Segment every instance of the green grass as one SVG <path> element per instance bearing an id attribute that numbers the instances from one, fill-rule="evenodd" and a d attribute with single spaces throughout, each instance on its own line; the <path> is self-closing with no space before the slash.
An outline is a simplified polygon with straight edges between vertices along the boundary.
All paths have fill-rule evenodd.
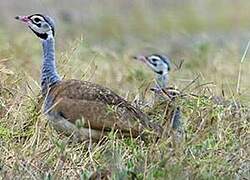
<path id="1" fill-rule="evenodd" d="M 54 7 L 53 13 L 57 14 L 58 19 L 57 48 L 57 61 L 59 73 L 66 79 L 74 78 L 92 81 L 109 87 L 119 94 L 131 101 L 139 94 L 147 100 L 151 99 L 153 94 L 145 89 L 153 83 L 153 74 L 145 67 L 129 58 L 139 53 L 163 52 L 168 54 L 177 65 L 182 58 L 185 62 L 180 70 L 172 69 L 170 83 L 181 89 L 185 88 L 185 93 L 199 94 L 198 98 L 191 96 L 177 99 L 176 104 L 181 107 L 185 136 L 181 142 L 176 141 L 174 133 L 165 127 L 170 136 L 162 138 L 157 141 L 151 136 L 146 142 L 139 139 L 119 139 L 115 132 L 111 132 L 102 142 L 92 144 L 71 142 L 68 137 L 58 134 L 51 128 L 42 112 L 42 106 L 39 83 L 41 48 L 40 42 L 23 25 L 8 23 L 10 19 L 4 20 L 0 28 L 0 177 L 4 179 L 8 177 L 18 179 L 83 179 L 87 179 L 95 172 L 105 172 L 113 179 L 244 179 L 250 176 L 249 148 L 250 144 L 249 139 L 250 128 L 248 107 L 250 99 L 249 92 L 249 55 L 242 64 L 242 76 L 239 94 L 236 91 L 240 61 L 248 41 L 246 32 L 249 28 L 250 19 L 245 10 L 250 6 L 249 1 L 239 1 L 236 7 L 241 8 L 236 13 L 234 9 L 235 4 L 224 1 L 206 1 L 202 4 L 196 4 L 188 1 L 185 5 L 166 3 L 160 4 L 138 2 L 131 5 L 121 2 L 104 4 L 94 1 L 88 6 L 82 7 L 62 1 L 61 8 L 68 7 L 69 15 L 74 9 L 79 16 L 75 17 L 73 12 L 72 21 L 67 22 L 60 16 L 61 10 L 55 1 L 44 1 L 46 7 Z M 163 124 L 168 118 L 167 103 L 157 104 L 153 109 L 147 108 L 143 109 L 155 120 Z M 223 95 L 226 100 L 239 102 L 245 106 L 235 110 L 234 106 L 218 104 L 204 96 Z M 16 11 L 10 7 L 8 15 L 12 17 Z M 90 19 L 82 22 L 78 17 Z M 188 86 L 197 76 L 199 77 L 195 82 Z M 233 27 L 230 25 L 235 22 L 238 26 Z M 124 11 L 124 7 L 129 7 L 128 12 Z"/>

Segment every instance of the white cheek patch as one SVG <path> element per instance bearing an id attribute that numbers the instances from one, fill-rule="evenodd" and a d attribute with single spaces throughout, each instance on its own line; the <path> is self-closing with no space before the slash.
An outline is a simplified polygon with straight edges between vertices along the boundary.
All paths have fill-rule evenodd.
<path id="1" fill-rule="evenodd" d="M 168 72 L 170 68 L 169 67 L 166 63 L 164 66 L 164 70 L 165 68 Z"/>
<path id="2" fill-rule="evenodd" d="M 48 26 L 44 28 L 40 27 L 39 27 L 31 22 L 28 23 L 28 24 L 30 28 L 34 30 L 36 32 L 41 34 L 45 33 L 49 33 L 47 32 L 51 31 L 51 28 Z"/>
<path id="3" fill-rule="evenodd" d="M 44 32 L 47 32 L 51 30 L 51 27 L 47 24 L 42 24 L 41 26 L 41 30 L 42 28 Z"/>
<path id="4" fill-rule="evenodd" d="M 158 64 L 157 68 L 162 71 L 166 71 L 167 70 L 167 66 L 166 66 L 163 64 L 159 65 Z"/>
<path id="5" fill-rule="evenodd" d="M 52 30 L 51 30 L 47 32 L 48 36 L 48 38 L 53 38 L 53 34 Z"/>
<path id="6" fill-rule="evenodd" d="M 160 60 L 153 63 L 153 65 L 149 60 L 147 63 L 148 67 L 152 70 L 157 73 L 160 72 L 162 72 L 164 74 L 168 73 L 168 65 L 162 62 L 161 63 L 161 58 Z M 155 58 L 153 59 L 159 59 L 157 58 L 159 57 Z"/>
<path id="7" fill-rule="evenodd" d="M 159 69 L 158 68 L 150 63 L 151 62 L 147 62 L 147 64 L 149 67 L 150 68 L 155 71 Z"/>

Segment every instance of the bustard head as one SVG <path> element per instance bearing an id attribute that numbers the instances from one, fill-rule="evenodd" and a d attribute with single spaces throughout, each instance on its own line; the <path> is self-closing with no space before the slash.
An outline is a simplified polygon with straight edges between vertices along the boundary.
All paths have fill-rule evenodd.
<path id="1" fill-rule="evenodd" d="M 145 56 L 141 55 L 139 56 L 135 56 L 134 59 L 138 60 L 146 64 L 151 70 L 155 72 L 156 76 L 156 84 L 155 88 L 152 88 L 153 91 L 158 92 L 158 91 L 161 92 L 161 89 L 165 89 L 168 85 L 168 73 L 170 70 L 170 62 L 169 58 L 163 55 L 155 54 L 151 54 L 153 55 Z"/>
<path id="2" fill-rule="evenodd" d="M 156 93 L 156 94 L 160 94 L 164 93 L 165 94 L 170 98 L 172 99 L 181 93 L 174 87 L 169 87 L 168 84 L 169 76 L 168 72 L 170 71 L 170 60 L 167 56 L 156 54 L 151 54 L 153 55 L 145 56 L 141 56 L 143 55 L 137 56 L 135 56 L 134 59 L 141 61 L 146 64 L 149 68 L 155 72 L 156 76 L 156 86 L 150 89 Z"/>
<path id="3" fill-rule="evenodd" d="M 44 40 L 45 40 L 49 38 L 54 36 L 55 34 L 55 25 L 53 19 L 48 16 L 47 16 L 40 14 L 32 14 L 34 15 L 24 16 L 17 16 L 14 18 L 24 23 L 40 38 Z"/>
<path id="4" fill-rule="evenodd" d="M 167 74 L 170 70 L 170 62 L 169 58 L 163 55 L 155 54 L 151 54 L 153 55 L 145 56 L 141 55 L 139 56 L 135 56 L 134 59 L 136 59 L 144 63 L 152 70 L 156 73 L 156 74 L 161 75 Z"/>

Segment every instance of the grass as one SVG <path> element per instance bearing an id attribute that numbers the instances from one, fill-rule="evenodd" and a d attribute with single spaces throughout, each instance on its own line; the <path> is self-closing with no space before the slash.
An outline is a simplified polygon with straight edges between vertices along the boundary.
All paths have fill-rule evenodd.
<path id="1" fill-rule="evenodd" d="M 145 96 L 145 100 L 151 100 L 152 92 L 146 90 L 148 86 L 153 85 L 153 74 L 139 63 L 134 62 L 130 57 L 138 53 L 167 52 L 177 65 L 184 58 L 184 63 L 180 71 L 172 68 L 170 84 L 185 90 L 187 94 L 193 93 L 200 96 L 179 98 L 175 103 L 181 107 L 185 134 L 182 141 L 178 143 L 166 124 L 167 133 L 171 136 L 159 139 L 156 143 L 153 137 L 146 141 L 138 139 L 119 139 L 115 132 L 111 132 L 102 142 L 89 144 L 83 143 L 70 142 L 68 137 L 56 133 L 49 125 L 41 110 L 42 103 L 40 99 L 39 75 L 40 71 L 41 47 L 38 40 L 22 25 L 13 25 L 3 21 L 0 32 L 0 176 L 3 180 L 7 178 L 22 179 L 84 179 L 97 177 L 101 172 L 114 179 L 246 179 L 250 176 L 249 127 L 249 70 L 249 58 L 246 53 L 243 64 L 240 62 L 247 44 L 248 40 L 244 34 L 249 26 L 249 15 L 244 11 L 249 5 L 248 1 L 241 1 L 236 5 L 242 10 L 235 14 L 233 9 L 234 3 L 208 1 L 204 5 L 188 2 L 184 8 L 182 4 L 165 4 L 136 3 L 130 8 L 128 14 L 122 8 L 130 5 L 119 1 L 112 5 L 108 3 L 105 7 L 93 1 L 90 7 L 83 7 L 85 14 L 80 17 L 89 21 L 78 21 L 74 14 L 69 14 L 70 20 L 66 20 L 61 17 L 59 7 L 55 1 L 43 2 L 47 6 L 55 6 L 54 13 L 58 15 L 57 54 L 58 68 L 61 75 L 66 79 L 74 78 L 93 81 L 111 88 L 116 92 L 131 101 L 137 96 Z M 164 101 L 153 108 L 144 109 L 154 120 L 163 123 L 168 117 L 166 110 L 169 104 Z M 245 106 L 236 109 L 232 103 L 226 104 L 216 103 L 211 96 L 221 96 L 223 93 L 226 100 L 233 102 L 238 101 Z M 69 9 L 74 7 L 75 12 L 81 14 L 77 5 L 70 5 L 64 0 L 60 7 L 67 5 Z M 232 29 L 230 23 L 236 19 L 239 26 Z M 239 67 L 241 65 L 240 81 L 238 81 Z M 207 12 L 214 12 L 208 16 Z"/>

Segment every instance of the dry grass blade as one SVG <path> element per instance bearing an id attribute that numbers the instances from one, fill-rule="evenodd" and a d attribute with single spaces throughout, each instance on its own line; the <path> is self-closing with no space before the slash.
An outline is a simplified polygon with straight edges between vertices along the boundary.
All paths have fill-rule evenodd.
<path id="1" fill-rule="evenodd" d="M 250 42 L 249 40 L 248 42 L 242 57 L 240 61 L 239 68 L 238 77 L 237 82 L 237 86 L 236 91 L 238 95 L 240 92 L 240 87 L 242 72 L 242 66 L 247 54 L 248 50 L 249 50 Z"/>

